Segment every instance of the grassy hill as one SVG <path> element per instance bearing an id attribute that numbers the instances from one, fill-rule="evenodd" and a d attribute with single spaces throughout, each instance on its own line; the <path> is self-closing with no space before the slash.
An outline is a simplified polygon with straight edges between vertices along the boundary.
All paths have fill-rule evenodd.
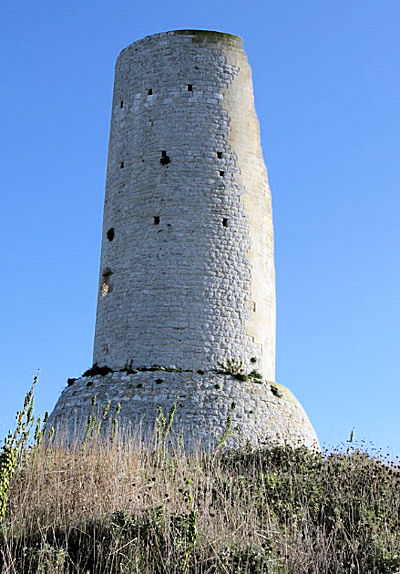
<path id="1" fill-rule="evenodd" d="M 277 447 L 254 452 L 225 452 L 223 443 L 217 451 L 186 454 L 177 439 L 174 447 L 168 446 L 173 430 L 168 421 L 159 417 L 154 443 L 145 445 L 134 439 L 124 441 L 115 426 L 106 440 L 99 438 L 98 421 L 89 421 L 86 440 L 69 448 L 55 437 L 42 442 L 41 426 L 31 444 L 24 435 L 34 423 L 26 401 L 17 438 L 12 442 L 10 438 L 1 455 L 0 470 L 3 517 L 0 528 L 0 572 L 14 574 L 29 573 L 186 574 L 238 573 L 299 574 L 392 574 L 400 569 L 400 475 L 398 463 L 387 462 L 354 448 L 332 453 L 312 453 L 304 449 Z"/>

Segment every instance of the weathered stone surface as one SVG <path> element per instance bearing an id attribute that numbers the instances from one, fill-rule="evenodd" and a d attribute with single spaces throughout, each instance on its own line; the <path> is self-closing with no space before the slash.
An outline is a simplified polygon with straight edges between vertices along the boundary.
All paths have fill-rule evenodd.
<path id="1" fill-rule="evenodd" d="M 259 139 L 259 125 L 254 109 L 250 69 L 239 38 L 225 34 L 187 31 L 158 34 L 137 42 L 122 51 L 116 65 L 104 214 L 104 223 L 94 355 L 94 362 L 116 368 L 124 367 L 128 363 L 174 365 L 185 368 L 213 368 L 228 357 L 240 357 L 249 367 L 251 357 L 256 357 L 258 366 L 267 379 L 274 380 L 275 334 L 275 289 L 271 200 Z M 113 229 L 111 242 L 107 233 Z"/>
<path id="2" fill-rule="evenodd" d="M 153 428 L 158 406 L 167 412 L 178 395 L 175 425 L 186 434 L 214 442 L 223 434 L 228 415 L 239 429 L 230 443 L 260 445 L 267 441 L 313 444 L 317 441 L 306 415 L 292 395 L 282 387 L 282 397 L 274 395 L 268 383 L 242 382 L 215 372 L 219 364 L 238 358 L 243 362 L 243 372 L 259 371 L 266 380 L 275 380 L 275 281 L 271 197 L 260 142 L 258 122 L 254 107 L 251 72 L 239 37 L 216 32 L 183 30 L 149 36 L 125 48 L 117 59 L 111 122 L 94 354 L 94 364 L 110 367 L 114 372 L 106 376 L 80 379 L 64 391 L 52 416 L 52 423 L 87 418 L 93 394 L 101 404 L 121 402 L 124 423 L 141 421 L 147 434 Z M 121 368 L 153 365 L 191 369 L 195 372 L 123 375 Z"/>
<path id="3" fill-rule="evenodd" d="M 230 447 L 260 446 L 274 444 L 304 445 L 311 448 L 318 447 L 318 441 L 306 415 L 299 403 L 287 389 L 275 383 L 264 382 L 260 383 L 239 381 L 232 376 L 213 373 L 198 374 L 160 371 L 140 372 L 133 374 L 115 372 L 104 376 L 82 377 L 64 390 L 49 421 L 49 425 L 58 425 L 72 433 L 78 429 L 82 433 L 91 410 L 92 397 L 96 396 L 96 411 L 100 418 L 107 401 L 112 401 L 107 421 L 115 416 L 117 404 L 121 405 L 119 419 L 121 427 L 125 430 L 130 428 L 134 433 L 139 424 L 144 437 L 150 440 L 153 436 L 159 405 L 166 417 L 177 398 L 172 432 L 173 436 L 183 435 L 186 447 L 201 443 L 214 448 L 223 435 L 230 416 L 233 435 L 225 442 Z"/>

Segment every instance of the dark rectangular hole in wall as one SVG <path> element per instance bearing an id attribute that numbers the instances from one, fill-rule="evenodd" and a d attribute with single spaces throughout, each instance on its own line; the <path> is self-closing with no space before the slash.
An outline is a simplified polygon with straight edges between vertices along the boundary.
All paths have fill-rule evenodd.
<path id="1" fill-rule="evenodd" d="M 124 103 L 122 99 L 120 102 L 120 108 L 123 108 L 124 107 Z"/>
<path id="2" fill-rule="evenodd" d="M 227 227 L 228 225 L 228 218 L 223 218 L 223 222 L 222 222 L 224 227 Z"/>
<path id="3" fill-rule="evenodd" d="M 148 89 L 148 95 L 152 95 L 153 93 L 152 89 Z"/>
<path id="4" fill-rule="evenodd" d="M 159 225 L 160 221 L 160 216 L 154 216 L 154 223 L 155 225 Z"/>
<path id="5" fill-rule="evenodd" d="M 217 152 L 217 157 L 218 159 L 222 159 L 223 155 L 224 154 L 220 151 Z"/>
<path id="6" fill-rule="evenodd" d="M 222 177 L 224 177 L 224 173 L 226 172 L 223 171 L 219 171 L 219 175 Z"/>
<path id="7" fill-rule="evenodd" d="M 193 86 L 192 84 L 188 84 L 187 87 L 188 91 L 192 92 L 193 90 Z"/>
<path id="8" fill-rule="evenodd" d="M 161 165 L 165 166 L 171 162 L 170 158 L 167 154 L 166 150 L 162 150 L 161 153 L 161 157 L 160 161 Z"/>
<path id="9" fill-rule="evenodd" d="M 113 241 L 115 232 L 114 228 L 109 228 L 111 229 L 108 229 L 107 233 L 107 237 L 110 242 Z"/>
<path id="10" fill-rule="evenodd" d="M 120 168 L 124 168 L 124 163 L 123 160 L 120 164 Z"/>

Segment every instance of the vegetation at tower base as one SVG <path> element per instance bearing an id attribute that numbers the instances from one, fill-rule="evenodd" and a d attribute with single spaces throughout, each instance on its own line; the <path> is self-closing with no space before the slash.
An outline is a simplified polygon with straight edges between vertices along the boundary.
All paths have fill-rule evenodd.
<path id="1" fill-rule="evenodd" d="M 60 435 L 24 443 L 9 486 L 4 516 L 0 525 L 0 571 L 4 573 L 45 574 L 98 573 L 193 574 L 198 573 L 339 574 L 393 574 L 400 569 L 400 464 L 371 455 L 349 444 L 341 451 L 320 454 L 303 448 L 274 447 L 251 451 L 201 451 L 188 455 L 177 436 L 174 448 L 165 441 L 167 433 L 173 434 L 173 414 L 161 414 L 153 442 L 145 444 L 134 437 L 123 437 L 122 432 L 111 428 L 109 439 L 100 441 L 98 432 L 91 433 L 86 442 L 67 447 Z M 94 429 L 99 421 L 89 421 Z"/>

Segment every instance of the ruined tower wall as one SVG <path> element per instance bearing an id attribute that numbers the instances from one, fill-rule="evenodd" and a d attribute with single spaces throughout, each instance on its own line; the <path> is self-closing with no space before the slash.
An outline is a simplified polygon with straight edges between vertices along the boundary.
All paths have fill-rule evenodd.
<path id="1" fill-rule="evenodd" d="M 120 423 L 134 431 L 139 428 L 144 436 L 152 437 L 159 407 L 165 415 L 175 407 L 173 430 L 184 437 L 186 446 L 203 440 L 210 448 L 229 435 L 227 446 L 260 446 L 275 443 L 318 447 L 318 441 L 302 406 L 285 387 L 275 384 L 275 292 L 271 198 L 260 143 L 258 122 L 254 108 L 251 74 L 240 38 L 221 33 L 189 30 L 161 33 L 136 42 L 121 52 L 116 65 L 106 189 L 93 369 L 89 369 L 80 379 L 70 379 L 47 424 L 67 428 L 72 432 L 84 429 L 94 396 L 100 413 L 110 401 L 109 417 L 113 417 L 121 404 Z M 233 360 L 244 362 L 239 373 L 235 372 Z"/>
<path id="2" fill-rule="evenodd" d="M 163 365 L 208 370 L 230 357 L 241 358 L 247 366 L 259 368 L 267 379 L 274 380 L 275 334 L 275 288 L 271 202 L 266 171 L 261 152 L 258 122 L 254 108 L 251 73 L 240 38 L 220 33 L 196 31 L 179 31 L 154 35 L 136 42 L 121 52 L 116 65 L 107 175 L 99 291 L 93 362 L 111 367 Z"/>

